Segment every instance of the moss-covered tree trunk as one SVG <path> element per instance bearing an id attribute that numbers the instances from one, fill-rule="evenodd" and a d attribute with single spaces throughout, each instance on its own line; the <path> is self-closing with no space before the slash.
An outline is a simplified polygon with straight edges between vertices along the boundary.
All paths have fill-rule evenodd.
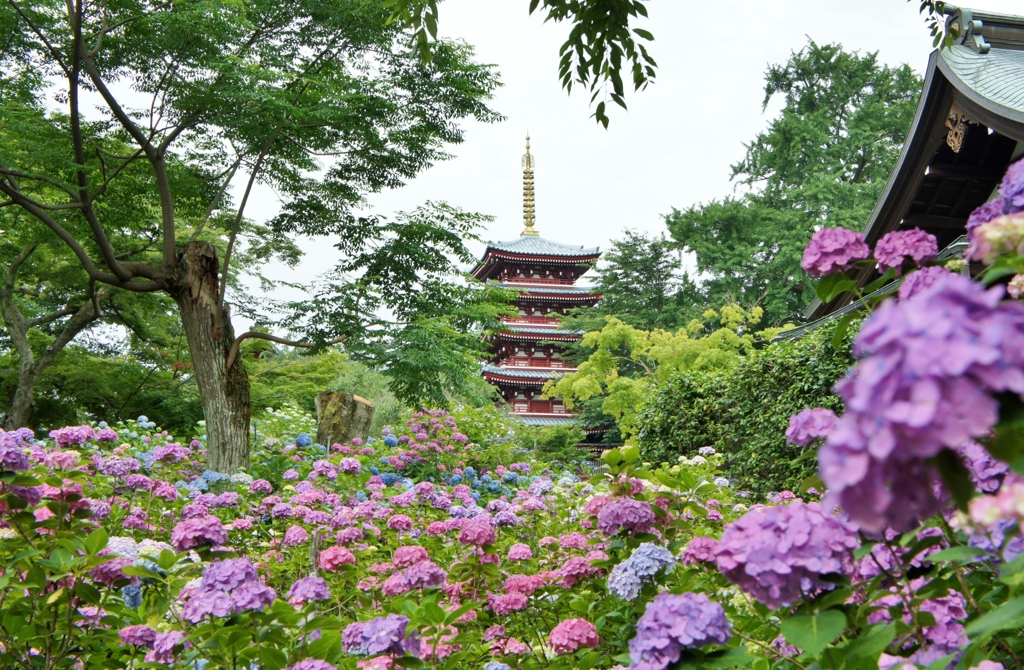
<path id="1" fill-rule="evenodd" d="M 318 421 L 317 444 L 329 446 L 335 443 L 345 444 L 355 438 L 366 439 L 369 434 L 375 410 L 373 403 L 363 398 L 347 393 L 325 391 L 317 394 L 315 401 Z"/>

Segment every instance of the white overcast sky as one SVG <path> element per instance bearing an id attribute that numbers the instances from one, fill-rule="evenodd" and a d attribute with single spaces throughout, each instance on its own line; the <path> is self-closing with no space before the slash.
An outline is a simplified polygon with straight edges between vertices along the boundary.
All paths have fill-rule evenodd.
<path id="1" fill-rule="evenodd" d="M 589 96 L 579 92 L 567 97 L 557 78 L 558 51 L 570 27 L 541 21 L 540 15 L 528 16 L 528 0 L 446 0 L 440 4 L 440 33 L 463 39 L 475 47 L 479 61 L 497 65 L 503 83 L 491 105 L 508 120 L 494 124 L 465 123 L 465 142 L 449 149 L 455 158 L 432 167 L 402 188 L 371 196 L 369 210 L 382 214 L 412 209 L 430 199 L 495 216 L 483 238 L 491 240 L 515 239 L 522 229 L 522 188 L 520 160 L 528 130 L 536 163 L 537 226 L 542 236 L 555 241 L 605 248 L 627 229 L 657 233 L 664 231 L 663 214 L 733 193 L 729 167 L 744 155 L 744 144 L 762 130 L 778 110 L 778 104 L 762 111 L 764 73 L 769 63 L 782 63 L 810 38 L 819 43 L 840 43 L 849 50 L 878 53 L 879 60 L 890 65 L 909 64 L 921 75 L 933 48 L 916 0 L 859 0 L 856 4 L 831 0 L 650 0 L 649 19 L 638 25 L 655 33 L 649 50 L 659 64 L 656 82 L 643 91 L 628 96 L 629 110 L 612 109 L 610 127 L 605 131 L 590 118 Z M 274 267 L 269 274 L 280 279 L 307 281 L 336 264 L 337 251 L 322 239 L 303 243 L 308 255 L 298 271 Z M 246 213 L 255 218 L 269 216 L 278 206 L 273 192 L 263 189 Z M 979 0 L 974 8 L 1007 13 L 1024 13 L 1024 0 Z"/>

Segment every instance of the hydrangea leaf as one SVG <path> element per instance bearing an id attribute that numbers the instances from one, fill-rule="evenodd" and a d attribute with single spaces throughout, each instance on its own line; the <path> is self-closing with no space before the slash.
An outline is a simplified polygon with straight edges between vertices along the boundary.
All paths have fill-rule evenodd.
<path id="1" fill-rule="evenodd" d="M 1003 630 L 1019 628 L 1024 624 L 1024 595 L 1004 603 L 1000 606 L 967 625 L 965 631 L 970 639 L 975 639 L 989 636 Z"/>
<path id="2" fill-rule="evenodd" d="M 803 615 L 791 617 L 782 621 L 781 628 L 783 634 L 789 643 L 802 649 L 811 656 L 816 656 L 836 639 L 842 632 L 846 625 L 846 617 L 842 612 L 835 610 L 826 610 L 815 615 Z"/>

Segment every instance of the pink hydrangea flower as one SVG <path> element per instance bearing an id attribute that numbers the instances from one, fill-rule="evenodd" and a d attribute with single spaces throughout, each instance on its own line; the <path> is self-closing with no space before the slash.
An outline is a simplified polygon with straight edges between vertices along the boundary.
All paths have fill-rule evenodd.
<path id="1" fill-rule="evenodd" d="M 843 228 L 823 228 L 814 233 L 803 254 L 801 265 L 810 276 L 815 278 L 843 270 L 853 262 L 870 257 L 870 249 L 866 243 L 863 235 Z"/>
<path id="2" fill-rule="evenodd" d="M 904 266 L 908 261 L 915 267 L 920 267 L 925 263 L 935 258 L 938 254 L 938 245 L 936 237 L 917 228 L 907 230 L 900 230 L 891 232 L 882 237 L 876 245 L 874 254 L 880 270 L 884 272 L 894 268 L 899 276 Z"/>
<path id="3" fill-rule="evenodd" d="M 509 560 L 515 561 L 530 560 L 533 556 L 532 551 L 528 544 L 520 543 L 516 543 L 509 549 L 508 556 Z"/>
<path id="4" fill-rule="evenodd" d="M 549 641 L 556 654 L 560 655 L 574 652 L 583 646 L 593 648 L 598 646 L 600 641 L 595 626 L 584 619 L 575 618 L 561 621 L 550 633 Z"/>
<path id="5" fill-rule="evenodd" d="M 329 572 L 336 572 L 339 567 L 343 565 L 356 563 L 356 558 L 350 550 L 344 547 L 338 546 L 333 546 L 326 549 L 320 553 L 318 563 L 320 568 Z"/>
<path id="6" fill-rule="evenodd" d="M 482 546 L 489 545 L 495 542 L 497 538 L 495 531 L 491 526 L 484 523 L 470 523 L 463 527 L 458 536 L 458 541 L 463 544 Z"/>

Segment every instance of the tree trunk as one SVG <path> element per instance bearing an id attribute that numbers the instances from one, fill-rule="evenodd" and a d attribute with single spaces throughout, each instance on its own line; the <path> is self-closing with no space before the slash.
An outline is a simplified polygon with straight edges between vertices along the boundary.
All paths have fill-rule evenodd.
<path id="1" fill-rule="evenodd" d="M 208 469 L 224 473 L 234 473 L 249 466 L 250 388 L 247 372 L 240 357 L 236 358 L 229 370 L 226 364 L 234 336 L 227 307 L 222 307 L 219 323 L 217 317 L 217 292 L 219 268 L 216 249 L 206 242 L 190 242 L 185 246 L 171 282 L 170 293 L 178 305 L 192 360 L 194 373 L 206 422 Z"/>
<path id="2" fill-rule="evenodd" d="M 26 246 L 12 261 L 0 291 L 0 311 L 10 340 L 19 357 L 19 370 L 17 386 L 3 424 L 4 429 L 10 431 L 26 425 L 34 408 L 34 386 L 40 374 L 51 365 L 59 353 L 83 330 L 90 326 L 100 315 L 95 306 L 107 298 L 111 287 L 102 287 L 94 298 L 89 297 L 77 308 L 73 306 L 27 321 L 14 301 L 15 282 L 19 266 L 32 254 L 37 245 Z M 28 342 L 28 331 L 34 327 L 55 321 L 66 316 L 71 317 L 37 359 Z"/>
<path id="3" fill-rule="evenodd" d="M 326 391 L 316 394 L 315 401 L 318 422 L 317 443 L 327 446 L 337 443 L 344 444 L 357 437 L 364 440 L 368 437 L 375 410 L 374 404 L 363 398 L 347 393 Z"/>

